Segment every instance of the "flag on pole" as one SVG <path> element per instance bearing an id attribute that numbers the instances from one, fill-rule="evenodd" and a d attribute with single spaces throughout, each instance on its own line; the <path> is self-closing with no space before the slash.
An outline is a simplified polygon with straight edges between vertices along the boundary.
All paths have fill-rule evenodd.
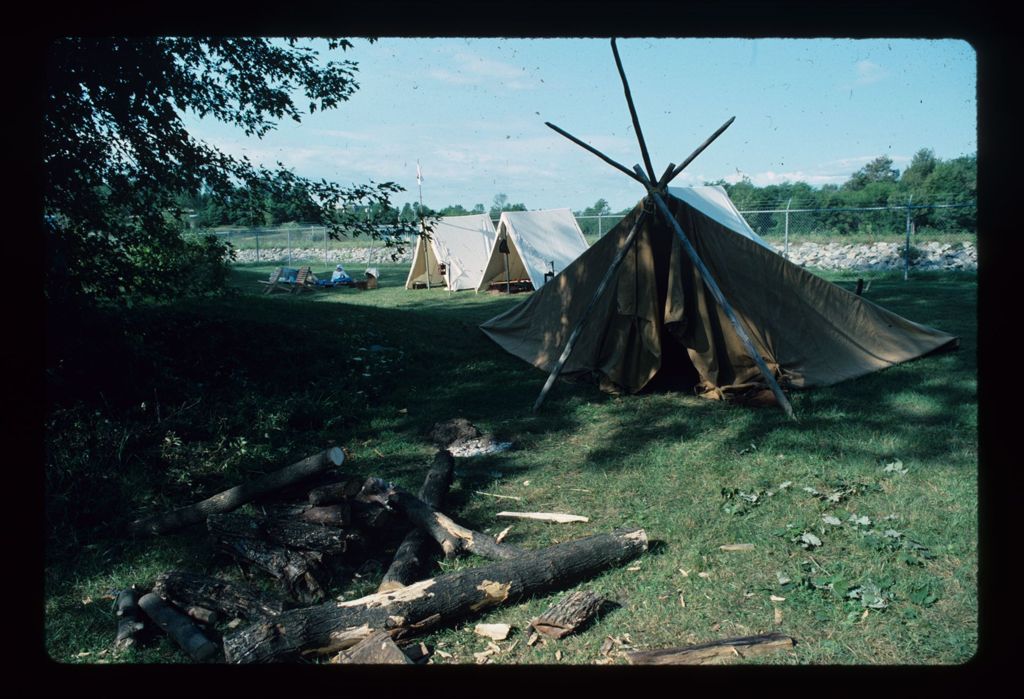
<path id="1" fill-rule="evenodd" d="M 417 172 L 416 170 L 417 185 L 422 184 L 422 175 L 420 165 L 418 160 L 417 162 Z"/>

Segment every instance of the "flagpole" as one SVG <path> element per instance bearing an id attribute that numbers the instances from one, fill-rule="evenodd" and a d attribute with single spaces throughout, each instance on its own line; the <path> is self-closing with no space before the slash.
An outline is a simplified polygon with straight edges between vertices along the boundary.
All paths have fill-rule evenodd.
<path id="1" fill-rule="evenodd" d="M 424 257 L 426 272 L 426 281 L 427 289 L 430 290 L 430 277 L 429 250 L 425 235 L 425 227 L 423 217 L 422 186 L 422 175 L 419 160 L 417 160 L 417 180 L 419 192 L 419 215 L 421 227 L 421 242 L 424 247 Z"/>

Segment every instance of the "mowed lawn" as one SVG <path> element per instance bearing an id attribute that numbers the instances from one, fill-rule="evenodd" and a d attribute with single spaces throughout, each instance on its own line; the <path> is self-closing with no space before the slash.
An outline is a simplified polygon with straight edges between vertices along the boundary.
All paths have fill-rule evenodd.
<path id="1" fill-rule="evenodd" d="M 492 344 L 476 326 L 524 298 L 402 289 L 408 265 L 383 265 L 380 289 L 261 295 L 270 266 L 236 267 L 230 295 L 99 315 L 88 322 L 62 369 L 47 423 L 46 650 L 59 663 L 186 663 L 189 659 L 164 637 L 138 650 L 115 652 L 111 595 L 128 584 L 148 585 L 162 571 L 177 569 L 240 578 L 238 566 L 214 554 L 201 527 L 148 541 L 124 538 L 124 525 L 139 515 L 185 505 L 335 444 L 349 450 L 343 473 L 383 477 L 415 492 L 434 453 L 428 433 L 436 422 L 460 416 L 515 446 L 506 452 L 456 461 L 456 478 L 443 511 L 466 526 L 495 535 L 511 523 L 494 515 L 504 510 L 569 512 L 590 518 L 581 524 L 515 521 L 505 541 L 525 549 L 623 528 L 644 527 L 652 545 L 641 558 L 569 588 L 592 590 L 612 601 L 592 625 L 565 640 L 526 644 L 526 625 L 566 591 L 497 608 L 423 637 L 435 663 L 475 663 L 490 641 L 472 631 L 477 623 L 508 623 L 514 630 L 485 661 L 498 664 L 620 664 L 623 651 L 660 648 L 777 631 L 797 639 L 793 650 L 741 661 L 754 664 L 959 664 L 970 660 L 978 646 L 977 278 L 971 273 L 875 275 L 866 297 L 902 315 L 960 336 L 960 347 L 836 386 L 791 393 L 796 422 L 775 409 L 738 407 L 673 392 L 612 398 L 586 383 L 557 382 L 538 415 L 529 411 L 546 376 Z M 331 592 L 348 600 L 374 591 L 388 556 L 383 553 Z M 437 571 L 456 570 L 484 562 L 471 556 L 438 563 Z M 852 289 L 855 274 L 828 277 Z M 740 552 L 721 549 L 737 542 L 753 546 Z"/>

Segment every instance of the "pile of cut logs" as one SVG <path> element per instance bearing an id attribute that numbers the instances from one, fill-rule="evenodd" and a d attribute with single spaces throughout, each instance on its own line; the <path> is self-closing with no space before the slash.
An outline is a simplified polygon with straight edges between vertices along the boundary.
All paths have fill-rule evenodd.
<path id="1" fill-rule="evenodd" d="M 647 536 L 643 529 L 620 530 L 526 551 L 459 524 L 440 511 L 452 481 L 454 460 L 448 449 L 438 450 L 417 495 L 376 477 L 356 478 L 340 474 L 346 453 L 335 447 L 189 506 L 132 523 L 135 534 L 161 534 L 196 525 L 205 525 L 213 548 L 251 571 L 260 571 L 277 581 L 274 595 L 249 584 L 182 571 L 165 571 L 150 586 L 122 590 L 114 601 L 118 624 L 115 646 L 126 648 L 158 629 L 172 638 L 189 657 L 198 662 L 261 663 L 328 657 L 343 663 L 426 662 L 426 650 L 415 636 L 526 597 L 566 589 L 610 567 L 624 564 L 647 550 Z M 398 545 L 376 593 L 343 602 L 332 598 L 332 585 L 342 571 L 351 571 L 367 553 Z M 591 593 L 574 592 L 533 621 L 533 632 L 557 639 L 585 624 L 599 609 L 601 600 Z M 446 557 L 469 553 L 490 559 L 488 564 L 426 578 L 429 560 L 439 552 Z M 253 515 L 235 511 L 258 499 L 262 502 Z M 280 502 L 285 493 L 296 493 L 303 499 Z"/>

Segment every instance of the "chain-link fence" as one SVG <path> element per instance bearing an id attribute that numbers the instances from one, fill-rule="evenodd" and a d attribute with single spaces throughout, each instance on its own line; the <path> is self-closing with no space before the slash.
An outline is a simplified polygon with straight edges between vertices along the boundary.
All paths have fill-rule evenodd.
<path id="1" fill-rule="evenodd" d="M 947 204 L 914 204 L 871 207 L 796 208 L 789 206 L 744 210 L 739 211 L 755 232 L 783 250 L 802 241 L 839 240 L 852 243 L 869 242 L 911 242 L 924 241 L 965 240 L 977 235 L 976 203 Z M 336 261 L 390 262 L 396 249 L 365 237 L 336 240 L 330 238 L 327 227 L 311 226 L 284 226 L 278 227 L 219 229 L 213 233 L 234 246 L 239 263 L 309 263 L 330 264 Z M 591 244 L 599 239 L 622 220 L 624 214 L 576 215 L 581 230 Z M 404 246 L 405 252 L 394 261 L 410 261 L 415 241 L 410 238 Z"/>
<path id="2" fill-rule="evenodd" d="M 895 240 L 903 237 L 908 228 L 921 237 L 938 240 L 950 236 L 974 236 L 977 232 L 976 206 L 973 202 L 954 204 L 915 204 L 872 207 L 796 208 L 791 207 L 740 211 L 753 230 L 760 236 L 777 241 L 823 238 L 851 240 Z"/>
<path id="3" fill-rule="evenodd" d="M 367 237 L 332 239 L 329 235 L 327 226 L 283 226 L 222 229 L 210 231 L 223 241 L 230 243 L 235 250 L 237 263 L 283 263 L 293 266 L 300 264 L 331 264 L 338 261 L 381 262 L 390 262 L 392 254 L 397 252 L 396 247 L 388 247 L 381 241 Z M 411 238 L 403 247 L 407 251 L 402 257 L 410 257 L 413 247 Z"/>

